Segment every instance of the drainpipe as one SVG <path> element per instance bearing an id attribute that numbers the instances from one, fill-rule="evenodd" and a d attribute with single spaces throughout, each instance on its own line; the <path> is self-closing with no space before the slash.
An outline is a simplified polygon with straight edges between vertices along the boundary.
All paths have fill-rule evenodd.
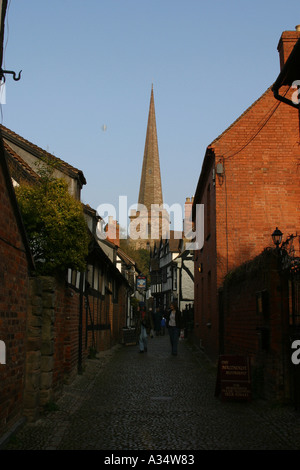
<path id="1" fill-rule="evenodd" d="M 83 292 L 84 272 L 80 273 L 80 285 L 79 306 L 79 315 L 78 334 L 78 374 L 82 374 L 82 330 L 83 310 Z"/>
<path id="2" fill-rule="evenodd" d="M 278 88 L 274 86 L 272 89 L 275 99 L 284 103 L 297 109 L 299 109 L 299 104 L 295 103 L 291 100 L 286 98 L 286 97 L 279 94 L 279 90 Z"/>

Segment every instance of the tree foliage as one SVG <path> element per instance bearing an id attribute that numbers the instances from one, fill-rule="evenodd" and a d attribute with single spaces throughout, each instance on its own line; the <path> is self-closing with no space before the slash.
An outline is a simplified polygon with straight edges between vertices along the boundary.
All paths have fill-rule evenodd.
<path id="1" fill-rule="evenodd" d="M 137 264 L 137 266 L 141 271 L 147 278 L 147 283 L 149 283 L 150 279 L 149 267 L 150 265 L 150 254 L 149 250 L 143 249 L 136 249 L 131 245 L 129 240 L 127 239 L 121 239 L 120 241 L 120 245 L 121 249 L 131 257 Z"/>
<path id="2" fill-rule="evenodd" d="M 64 272 L 68 268 L 76 269 L 80 271 L 85 269 L 85 259 L 87 255 L 89 238 L 81 204 L 70 195 L 66 180 L 42 177 L 40 183 L 34 186 L 21 186 L 16 189 L 16 194 L 24 222 L 33 256 L 39 274 L 52 274 Z"/>

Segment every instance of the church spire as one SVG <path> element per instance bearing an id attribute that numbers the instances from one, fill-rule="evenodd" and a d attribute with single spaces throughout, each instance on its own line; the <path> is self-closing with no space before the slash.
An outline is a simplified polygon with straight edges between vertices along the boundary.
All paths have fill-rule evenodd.
<path id="1" fill-rule="evenodd" d="M 146 136 L 143 161 L 137 210 L 132 210 L 130 217 L 130 234 L 131 242 L 136 249 L 141 248 L 149 249 L 154 244 L 155 240 L 159 240 L 161 236 L 167 237 L 169 229 L 169 216 L 167 212 L 163 207 L 163 200 L 158 147 L 154 100 L 153 85 L 152 83 Z M 140 206 L 146 206 L 146 211 Z"/>
<path id="2" fill-rule="evenodd" d="M 145 205 L 150 213 L 151 209 L 151 204 L 155 204 L 162 205 L 163 203 L 162 189 L 160 167 L 157 135 L 156 122 L 153 87 L 152 83 L 147 128 L 144 152 L 142 171 L 140 185 L 139 196 L 138 203 Z"/>

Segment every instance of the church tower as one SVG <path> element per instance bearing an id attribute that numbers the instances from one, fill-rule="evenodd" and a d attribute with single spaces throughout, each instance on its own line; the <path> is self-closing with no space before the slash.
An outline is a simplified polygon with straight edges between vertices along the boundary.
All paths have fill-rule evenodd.
<path id="1" fill-rule="evenodd" d="M 169 230 L 169 216 L 163 208 L 163 199 L 161 177 L 159 156 L 154 99 L 153 84 L 151 90 L 150 102 L 144 152 L 139 194 L 137 210 L 132 212 L 130 218 L 130 238 L 137 248 L 148 248 L 154 244 L 162 235 Z"/>

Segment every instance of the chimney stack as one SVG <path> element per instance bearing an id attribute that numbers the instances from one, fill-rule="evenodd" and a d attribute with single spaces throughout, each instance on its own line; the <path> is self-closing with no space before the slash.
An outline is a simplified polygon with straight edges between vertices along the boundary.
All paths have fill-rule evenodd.
<path id="1" fill-rule="evenodd" d="M 285 31 L 283 32 L 279 41 L 277 49 L 278 49 L 280 61 L 280 69 L 281 71 L 283 67 L 290 54 L 299 38 L 300 38 L 300 25 L 295 26 L 295 31 Z"/>
<path id="2" fill-rule="evenodd" d="M 193 232 L 192 213 L 192 209 L 194 197 L 188 198 L 190 197 L 186 197 L 186 199 L 184 209 L 184 233 L 187 239 L 193 238 Z"/>
<path id="3" fill-rule="evenodd" d="M 109 216 L 108 224 L 106 225 L 105 230 L 107 239 L 113 243 L 117 246 L 120 246 L 119 229 L 119 225 L 117 221 L 115 220 L 114 220 L 112 216 Z"/>

